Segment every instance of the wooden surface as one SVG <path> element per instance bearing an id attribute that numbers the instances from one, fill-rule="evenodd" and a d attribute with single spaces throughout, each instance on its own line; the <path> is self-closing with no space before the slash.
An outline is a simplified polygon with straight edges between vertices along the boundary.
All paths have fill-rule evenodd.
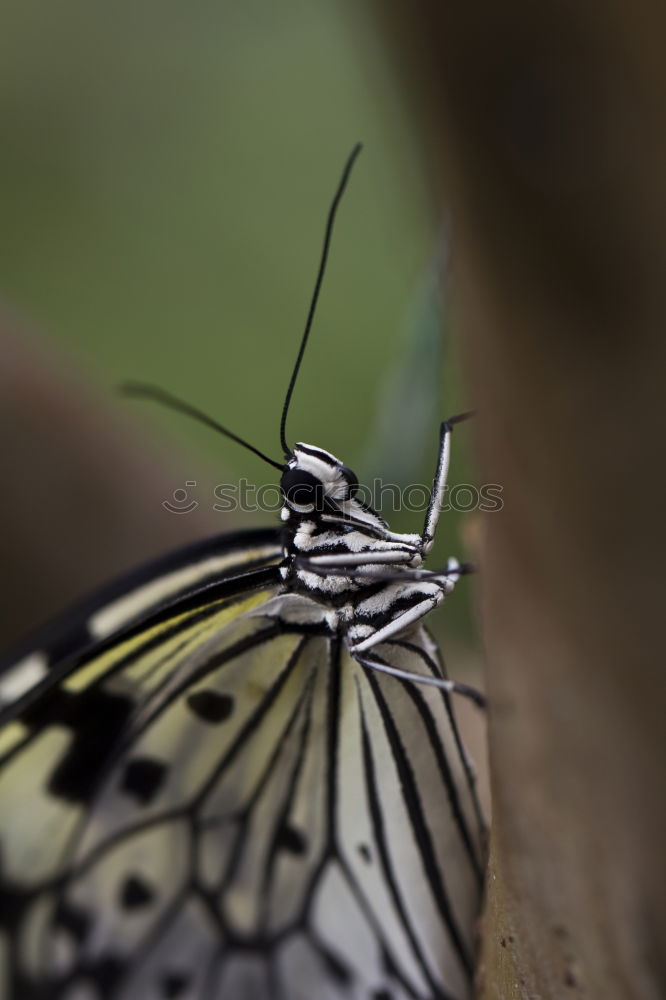
<path id="1" fill-rule="evenodd" d="M 656 3 L 617 4 L 451 2 L 392 0 L 376 7 L 409 91 L 435 189 L 444 195 L 452 220 L 453 288 L 471 398 L 478 411 L 476 430 L 481 479 L 504 484 L 504 511 L 487 516 L 480 587 L 490 700 L 490 756 L 494 820 L 479 992 L 485 1000 L 576 997 L 653 1000 L 666 994 L 666 896 L 664 892 L 666 709 L 664 634 L 666 540 L 664 455 L 666 432 L 666 8 Z"/>

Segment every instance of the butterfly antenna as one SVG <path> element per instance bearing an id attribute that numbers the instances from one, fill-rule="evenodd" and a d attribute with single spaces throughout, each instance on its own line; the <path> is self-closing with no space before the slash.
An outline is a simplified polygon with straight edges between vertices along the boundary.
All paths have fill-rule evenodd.
<path id="1" fill-rule="evenodd" d="M 362 148 L 362 143 L 357 143 L 352 150 L 345 165 L 336 193 L 329 209 L 319 267 L 303 335 L 296 360 L 287 391 L 282 411 L 280 427 L 280 436 L 281 444 L 286 457 L 291 453 L 286 440 L 286 421 L 293 392 L 309 337 L 325 271 L 337 209 L 347 184 L 354 163 Z"/>
<path id="2" fill-rule="evenodd" d="M 122 385 L 120 389 L 123 395 L 130 397 L 150 400 L 158 403 L 170 409 L 187 415 L 201 423 L 212 428 L 252 452 L 261 459 L 275 468 L 283 471 L 284 465 L 273 460 L 248 442 L 226 428 L 197 408 L 156 386 L 148 384 L 130 382 Z"/>

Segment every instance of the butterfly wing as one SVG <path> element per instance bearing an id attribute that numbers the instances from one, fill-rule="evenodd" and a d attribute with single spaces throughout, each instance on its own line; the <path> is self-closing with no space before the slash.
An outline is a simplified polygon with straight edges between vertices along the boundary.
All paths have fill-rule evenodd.
<path id="1" fill-rule="evenodd" d="M 0 987 L 1 997 L 59 996 L 71 977 L 53 976 L 47 952 L 57 939 L 54 903 L 59 889 L 70 883 L 82 834 L 96 825 L 112 837 L 115 827 L 112 814 L 94 805 L 122 760 L 123 748 L 136 742 L 142 725 L 150 728 L 154 717 L 169 722 L 168 705 L 172 690 L 190 681 L 205 658 L 209 637 L 224 634 L 225 626 L 272 595 L 280 580 L 276 562 L 281 554 L 277 531 L 243 533 L 189 548 L 124 580 L 77 608 L 66 621 L 42 633 L 43 651 L 21 654 L 0 673 L 4 725 L 0 730 L 0 928 L 0 969 L 7 979 Z M 127 797 L 146 805 L 158 782 L 156 761 L 144 759 L 127 769 Z M 192 734 L 173 729 L 164 764 L 185 777 L 174 758 L 183 742 L 198 752 Z M 102 893 L 97 907 L 100 913 L 108 901 Z M 249 638 L 250 647 L 264 640 L 259 636 Z"/>
<path id="2" fill-rule="evenodd" d="M 194 607 L 205 592 L 211 596 L 235 593 L 237 579 L 263 569 L 265 580 L 271 578 L 271 568 L 281 556 L 279 533 L 273 529 L 232 532 L 188 546 L 144 566 L 133 573 L 124 576 L 78 604 L 67 614 L 36 633 L 0 665 L 0 724 L 6 722 L 13 713 L 44 692 L 79 664 L 97 653 L 104 644 L 111 647 L 120 634 L 133 628 L 138 635 L 149 618 L 157 618 L 161 608 L 168 617 L 170 607 L 177 602 L 184 609 L 189 598 Z"/>
<path id="3" fill-rule="evenodd" d="M 286 626 L 261 612 L 273 588 L 256 589 L 159 623 L 125 638 L 69 673 L 49 698 L 36 701 L 3 730 L 5 747 L 0 769 L 5 997 L 146 1000 L 173 997 L 266 999 L 464 997 L 469 994 L 473 920 L 479 900 L 481 851 L 471 788 L 460 758 L 446 700 L 438 690 L 413 694 L 405 683 L 370 673 L 351 658 L 338 638 L 315 626 Z M 396 642 L 379 650 L 394 665 L 432 671 L 431 662 Z"/>
<path id="4" fill-rule="evenodd" d="M 9 1000 L 71 1000 L 230 997 L 244 1000 L 467 997 L 470 990 L 472 931 L 480 893 L 481 836 L 473 791 L 446 695 L 370 672 L 351 658 L 339 637 L 330 634 L 313 602 L 309 621 L 289 624 L 265 612 L 277 586 L 275 535 L 221 548 L 214 558 L 229 558 L 221 578 L 195 572 L 172 579 L 165 595 L 166 568 L 87 611 L 84 620 L 115 622 L 92 655 L 77 653 L 48 676 L 13 702 L 0 735 L 0 969 L 5 970 L 0 996 Z M 376 653 L 400 668 L 436 673 L 433 648 L 423 632 L 409 643 L 387 643 Z M 201 563 L 185 558 L 168 566 L 176 574 Z"/>
<path id="5" fill-rule="evenodd" d="M 374 952 L 376 976 L 384 975 L 388 997 L 465 997 L 470 996 L 475 952 L 475 924 L 479 911 L 483 879 L 485 834 L 474 786 L 474 775 L 463 750 L 448 695 L 440 690 L 381 675 L 352 662 L 343 685 L 344 710 L 341 723 L 338 821 L 341 847 L 340 861 L 350 892 L 369 901 L 376 924 L 374 949 L 370 949 L 367 935 L 347 924 L 348 954 L 356 954 L 358 965 Z M 428 676 L 440 676 L 436 647 L 422 628 L 408 641 L 390 641 L 378 647 L 374 657 L 393 667 Z"/>

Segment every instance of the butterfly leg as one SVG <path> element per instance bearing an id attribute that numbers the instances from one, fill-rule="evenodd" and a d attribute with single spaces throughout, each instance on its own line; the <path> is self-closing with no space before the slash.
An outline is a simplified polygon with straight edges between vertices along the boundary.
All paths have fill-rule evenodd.
<path id="1" fill-rule="evenodd" d="M 357 567 L 375 564 L 384 565 L 394 565 L 409 564 L 419 555 L 418 550 L 403 544 L 394 548 L 383 547 L 357 552 L 347 552 L 328 555 L 302 556 L 297 561 L 300 566 L 310 569 L 315 572 L 328 570 L 338 574 L 346 575 Z M 325 571 L 321 575 L 328 575 Z"/>
<path id="2" fill-rule="evenodd" d="M 354 609 L 354 618 L 348 628 L 351 655 L 365 651 L 385 641 L 398 635 L 418 622 L 439 605 L 455 585 L 453 579 L 446 579 L 442 581 L 420 581 L 405 585 L 397 584 L 388 584 L 381 592 L 361 601 Z M 392 616 L 386 624 L 374 625 L 372 621 L 384 622 L 393 605 L 399 603 L 404 609 Z"/>
<path id="3" fill-rule="evenodd" d="M 450 461 L 451 441 L 451 435 L 453 427 L 469 417 L 471 413 L 464 413 L 450 418 L 442 423 L 440 430 L 440 439 L 438 461 L 433 480 L 433 485 L 421 537 L 421 551 L 424 558 L 432 548 L 443 503 L 447 482 Z"/>
<path id="4" fill-rule="evenodd" d="M 388 583 L 406 583 L 424 580 L 434 581 L 449 579 L 455 584 L 461 576 L 475 572 L 475 566 L 470 563 L 460 563 L 452 556 L 448 561 L 447 567 L 441 570 L 430 570 L 403 566 L 398 562 L 395 569 L 384 569 L 387 560 L 383 559 L 377 569 L 371 568 L 372 562 L 364 558 L 362 565 L 357 560 L 356 564 L 343 563 L 331 564 L 327 562 L 321 563 L 316 559 L 300 558 L 296 560 L 297 567 L 322 577 L 339 576 L 342 571 L 335 566 L 344 565 L 344 576 L 349 580 L 357 580 L 365 582 L 376 581 Z M 377 558 L 371 561 L 380 562 Z"/>
<path id="5" fill-rule="evenodd" d="M 467 698 L 475 704 L 477 708 L 484 710 L 487 706 L 486 696 L 481 691 L 469 685 L 446 678 L 426 675 L 393 667 L 384 660 L 375 655 L 371 657 L 353 654 L 355 659 L 364 666 L 382 673 L 401 679 L 436 687 L 449 693 L 453 693 Z M 466 769 L 470 770 L 474 780 L 476 775 L 471 758 L 465 757 L 465 763 Z"/>
<path id="6" fill-rule="evenodd" d="M 410 629 L 430 612 L 453 588 L 455 582 L 448 580 L 441 585 L 429 585 L 439 587 L 425 596 L 423 584 L 413 586 L 414 598 L 423 598 L 397 616 L 387 624 L 368 633 L 368 626 L 361 622 L 352 623 L 348 631 L 348 638 L 359 637 L 349 645 L 350 654 L 363 666 L 402 679 L 437 687 L 448 692 L 461 695 L 471 700 L 480 708 L 485 708 L 486 702 L 484 694 L 473 687 L 441 676 L 434 662 L 426 655 L 427 662 L 432 666 L 432 673 L 428 674 L 404 670 L 390 664 L 379 654 L 378 649 L 382 644 L 394 642 L 414 649 L 420 654 L 424 652 L 416 646 L 411 647 L 409 642 L 400 642 L 400 634 Z M 401 588 L 401 599 L 405 597 L 405 588 Z"/>

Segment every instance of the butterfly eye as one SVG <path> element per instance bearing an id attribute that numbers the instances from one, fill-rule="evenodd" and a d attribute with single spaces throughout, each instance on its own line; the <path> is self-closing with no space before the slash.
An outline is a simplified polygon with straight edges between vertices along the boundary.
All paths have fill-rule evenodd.
<path id="1" fill-rule="evenodd" d="M 283 474 L 281 482 L 281 489 L 288 503 L 298 508 L 322 509 L 324 492 L 322 482 L 307 471 L 296 468 L 289 469 Z"/>

